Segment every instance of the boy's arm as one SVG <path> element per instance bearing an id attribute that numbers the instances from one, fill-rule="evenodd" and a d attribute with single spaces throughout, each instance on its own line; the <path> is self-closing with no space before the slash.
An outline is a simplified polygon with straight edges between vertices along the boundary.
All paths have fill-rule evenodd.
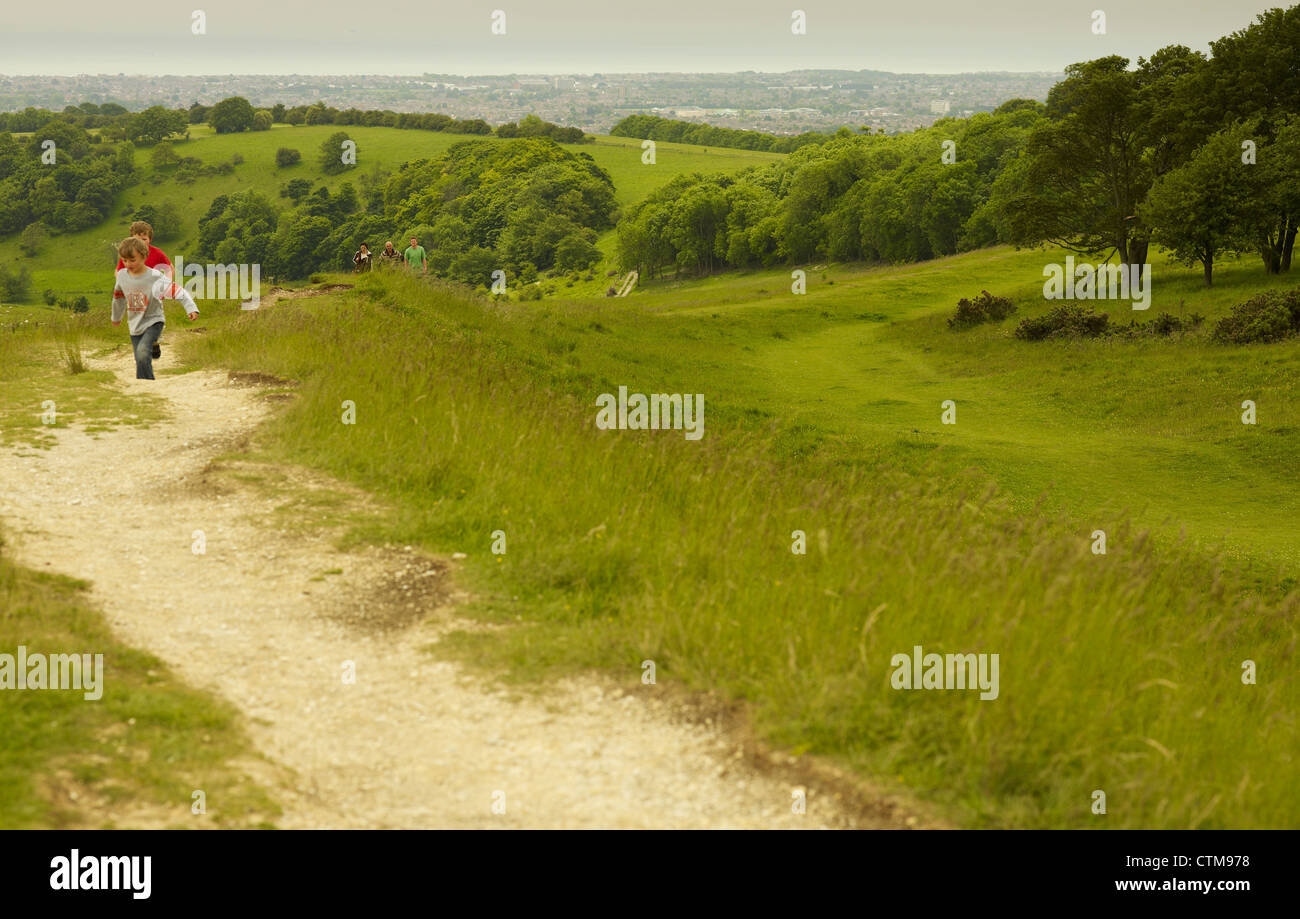
<path id="1" fill-rule="evenodd" d="M 172 299 L 180 301 L 184 306 L 187 314 L 198 314 L 198 309 L 191 295 L 185 287 L 176 283 L 169 277 L 159 277 L 154 286 L 154 292 L 159 300 Z"/>
<path id="2" fill-rule="evenodd" d="M 111 310 L 111 320 L 114 325 L 119 324 L 125 311 L 125 296 L 117 282 L 115 281 Z"/>

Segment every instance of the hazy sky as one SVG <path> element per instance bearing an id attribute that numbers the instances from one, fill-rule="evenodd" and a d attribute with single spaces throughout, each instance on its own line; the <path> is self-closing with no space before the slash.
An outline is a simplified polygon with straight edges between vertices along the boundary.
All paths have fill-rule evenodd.
<path id="1" fill-rule="evenodd" d="M 1205 51 L 1208 41 L 1251 24 L 1256 14 L 1288 0 L 1129 0 L 1122 4 L 1099 0 L 817 0 L 533 0 L 462 0 L 453 4 L 392 0 L 64 0 L 36 3 L 5 0 L 0 12 L 0 74 L 142 73 L 147 74 L 302 73 L 451 74 L 775 71 L 808 68 L 944 73 L 986 70 L 1059 71 L 1068 63 L 1114 53 L 1134 58 L 1174 42 Z M 791 14 L 798 8 L 807 14 L 807 35 L 791 34 Z M 506 15 L 506 35 L 490 34 L 492 12 L 499 9 Z M 206 13 L 206 35 L 192 34 L 192 16 L 195 9 Z M 1092 34 L 1092 12 L 1105 11 L 1107 35 Z"/>

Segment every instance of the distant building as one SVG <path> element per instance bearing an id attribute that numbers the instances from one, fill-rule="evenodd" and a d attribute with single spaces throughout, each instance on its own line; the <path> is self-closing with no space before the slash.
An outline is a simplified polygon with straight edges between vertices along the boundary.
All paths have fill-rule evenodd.
<path id="1" fill-rule="evenodd" d="M 945 114 L 949 113 L 952 104 L 946 100 L 933 100 L 930 104 L 930 111 L 934 114 Z"/>

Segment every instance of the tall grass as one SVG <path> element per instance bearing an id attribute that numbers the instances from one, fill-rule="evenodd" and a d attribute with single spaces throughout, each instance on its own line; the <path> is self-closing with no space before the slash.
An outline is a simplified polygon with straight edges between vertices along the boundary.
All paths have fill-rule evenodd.
<path id="1" fill-rule="evenodd" d="M 82 319 L 73 315 L 54 327 L 54 333 L 63 367 L 72 375 L 84 373 L 89 369 L 84 360 L 83 351 L 84 328 Z"/>
<path id="2" fill-rule="evenodd" d="M 868 774 L 898 776 L 968 825 L 1034 827 L 1262 827 L 1300 824 L 1300 791 L 1295 782 L 1297 594 L 1253 580 L 1214 554 L 1185 543 L 1159 544 L 1124 524 L 1108 532 L 1108 555 L 1093 555 L 1088 537 L 1043 512 L 1015 513 L 999 493 L 919 468 L 807 465 L 776 448 L 773 432 L 706 424 L 705 440 L 688 443 L 679 432 L 600 431 L 594 426 L 594 390 L 555 391 L 542 383 L 565 350 L 540 339 L 531 355 L 501 345 L 501 335 L 524 314 L 405 278 L 371 279 L 347 298 L 284 303 L 194 344 L 200 359 L 302 379 L 301 395 L 268 431 L 285 457 L 323 468 L 392 498 L 400 509 L 386 526 L 358 535 L 470 552 L 468 575 L 489 595 L 481 614 L 536 623 L 485 639 L 496 654 L 535 674 L 551 667 L 594 666 L 632 677 L 651 659 L 660 675 L 750 701 L 761 729 L 779 743 L 837 757 Z M 891 657 L 916 645 L 937 653 L 999 653 L 1001 694 L 991 702 L 960 691 L 899 691 L 890 687 Z M 490 532 L 507 532 L 506 556 L 489 554 Z M 808 555 L 791 553 L 792 531 L 808 533 Z M 1090 812 L 1095 789 L 1109 797 L 1105 817 Z M 1258 685 L 1242 684 L 1244 660 L 1257 663 Z M 344 400 L 356 402 L 356 425 L 340 423 Z M 628 355 L 629 384 L 647 373 Z"/>

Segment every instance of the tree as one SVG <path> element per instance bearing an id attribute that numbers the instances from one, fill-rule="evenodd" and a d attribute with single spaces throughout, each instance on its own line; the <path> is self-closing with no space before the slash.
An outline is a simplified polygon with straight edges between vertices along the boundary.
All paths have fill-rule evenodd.
<path id="1" fill-rule="evenodd" d="M 259 110 L 254 113 L 251 130 L 256 131 L 267 131 L 272 128 L 273 118 L 270 112 L 265 110 Z"/>
<path id="2" fill-rule="evenodd" d="M 555 267 L 561 271 L 583 270 L 600 261 L 602 255 L 598 247 L 580 233 L 571 233 L 563 238 L 555 247 Z"/>
<path id="3" fill-rule="evenodd" d="M 1249 244 L 1252 213 L 1258 210 L 1262 173 L 1258 166 L 1242 162 L 1239 139 L 1244 130 L 1239 127 L 1214 134 L 1188 163 L 1168 173 L 1155 182 L 1141 210 L 1143 221 L 1153 228 L 1153 239 L 1167 248 L 1176 259 L 1190 265 L 1201 262 L 1206 287 L 1212 286 L 1214 261 L 1222 252 L 1238 250 Z"/>
<path id="4" fill-rule="evenodd" d="M 170 202 L 162 202 L 155 204 L 146 204 L 139 207 L 132 216 L 132 221 L 145 221 L 153 227 L 153 237 L 155 244 L 176 239 L 180 236 L 182 228 L 182 219 L 178 208 Z"/>
<path id="5" fill-rule="evenodd" d="M 147 145 L 158 143 L 169 136 L 182 134 L 186 130 L 187 120 L 186 115 L 182 112 L 168 109 L 162 106 L 153 106 L 131 117 L 126 129 L 126 136 L 133 141 Z"/>
<path id="6" fill-rule="evenodd" d="M 271 273 L 278 277 L 291 278 L 306 278 L 315 268 L 315 252 L 330 234 L 330 221 L 323 217 L 300 215 L 287 217 L 282 220 L 272 240 L 269 263 Z"/>
<path id="7" fill-rule="evenodd" d="M 1143 154 L 1148 145 L 1138 101 L 1138 79 L 1122 56 L 1111 56 L 1066 67 L 1066 78 L 1050 89 L 1046 110 L 1049 118 L 1030 133 L 1024 154 L 1000 176 L 1000 213 L 1016 244 L 1032 246 L 1046 241 L 1084 255 L 1118 252 L 1123 263 L 1139 266 L 1147 261 L 1148 231 L 1136 213 L 1153 180 L 1153 168 Z"/>
<path id="8" fill-rule="evenodd" d="M 157 169 L 173 166 L 179 163 L 180 159 L 170 142 L 164 141 L 157 144 L 150 155 L 150 161 L 154 168 Z"/>
<path id="9" fill-rule="evenodd" d="M 318 162 L 321 169 L 328 175 L 338 174 L 352 167 L 354 163 L 345 162 L 344 156 L 345 152 L 344 144 L 351 140 L 346 132 L 339 131 L 333 133 L 321 144 Z"/>
<path id="10" fill-rule="evenodd" d="M 281 103 L 277 103 L 270 110 L 274 123 L 285 123 L 286 109 L 285 105 Z"/>
<path id="11" fill-rule="evenodd" d="M 313 184 L 311 180 L 303 178 L 296 178 L 289 181 L 280 193 L 282 197 L 288 197 L 296 204 L 300 203 L 310 192 Z"/>
<path id="12" fill-rule="evenodd" d="M 235 96 L 223 100 L 214 105 L 208 112 L 208 121 L 217 133 L 234 133 L 248 130 L 253 126 L 254 109 L 246 98 Z"/>
<path id="13" fill-rule="evenodd" d="M 38 221 L 32 223 L 25 227 L 19 238 L 20 248 L 30 257 L 37 255 L 48 238 L 48 231 L 44 224 Z"/>
<path id="14" fill-rule="evenodd" d="M 277 150 L 276 157 L 276 163 L 278 167 L 287 167 L 297 164 L 301 159 L 301 153 L 296 149 L 282 147 Z"/>

